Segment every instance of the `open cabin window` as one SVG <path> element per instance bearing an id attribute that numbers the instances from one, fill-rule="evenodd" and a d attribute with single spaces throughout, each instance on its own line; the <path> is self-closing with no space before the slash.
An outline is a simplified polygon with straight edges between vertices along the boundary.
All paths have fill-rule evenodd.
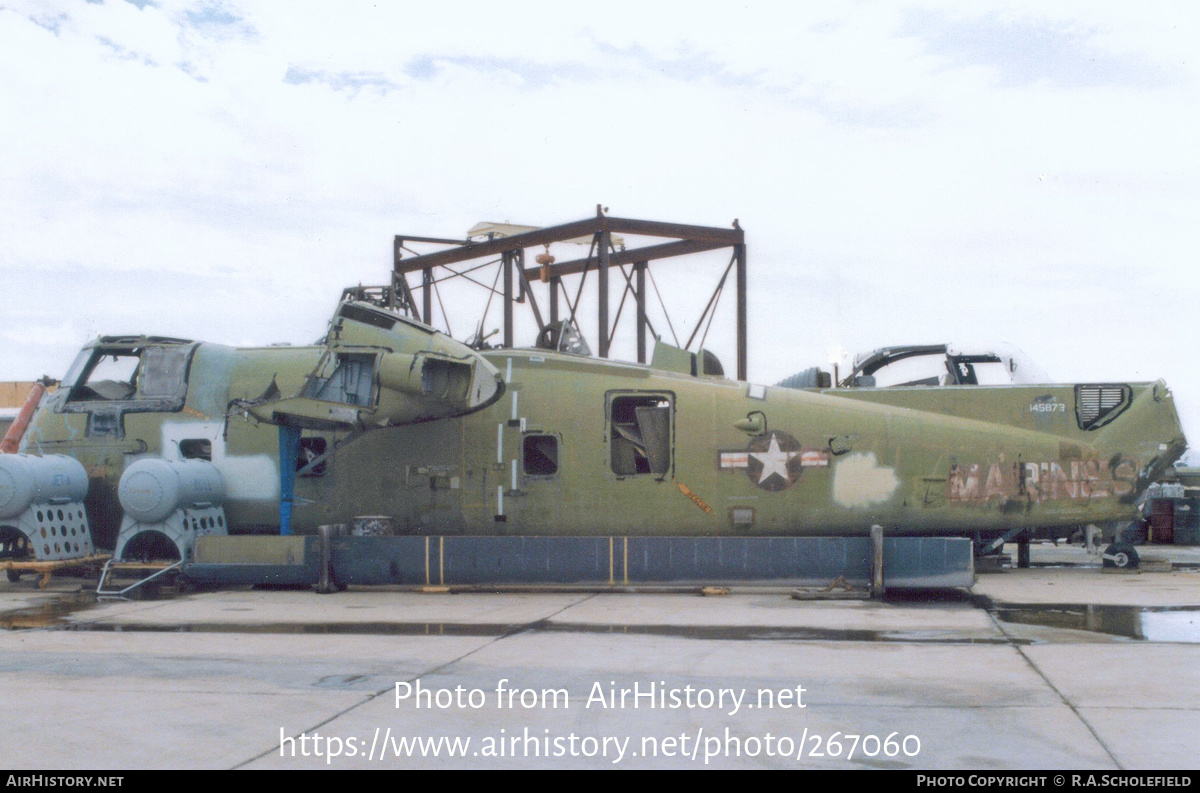
<path id="1" fill-rule="evenodd" d="M 67 403 L 94 402 L 115 402 L 138 403 L 127 409 L 136 410 L 171 410 L 180 407 L 185 399 L 190 346 L 181 345 L 165 346 L 104 347 L 83 351 L 64 378 L 62 387 L 69 390 Z"/>
<path id="2" fill-rule="evenodd" d="M 83 369 L 70 378 L 71 388 L 68 398 L 69 402 L 96 401 L 125 401 L 134 399 L 140 357 L 136 351 L 95 351 Z"/>
<path id="3" fill-rule="evenodd" d="M 301 437 L 296 463 L 297 475 L 301 477 L 320 477 L 325 475 L 328 469 L 327 462 L 329 458 L 328 442 L 326 438 L 318 436 Z"/>
<path id="4" fill-rule="evenodd" d="M 212 443 L 210 439 L 200 438 L 192 438 L 179 441 L 179 448 L 180 456 L 184 459 L 196 459 L 210 461 L 212 460 Z"/>
<path id="5" fill-rule="evenodd" d="M 557 474 L 559 465 L 559 453 L 558 436 L 544 433 L 529 433 L 523 437 L 523 470 L 526 475 L 535 476 L 552 476 Z"/>
<path id="6" fill-rule="evenodd" d="M 609 442 L 611 471 L 620 476 L 647 474 L 662 476 L 670 471 L 671 461 L 672 397 L 661 394 L 616 394 L 609 397 Z"/>
<path id="7" fill-rule="evenodd" d="M 66 402 L 144 402 L 154 409 L 173 409 L 182 404 L 187 393 L 187 360 L 192 348 L 183 346 L 163 347 L 101 348 L 82 353 L 62 380 L 62 388 L 71 390 Z"/>
<path id="8" fill-rule="evenodd" d="M 177 411 L 183 407 L 186 397 L 189 362 L 194 345 L 184 342 L 165 344 L 135 340 L 128 341 L 103 340 L 98 345 L 83 350 L 65 375 L 59 389 L 66 395 L 56 406 L 57 412 L 87 414 L 87 437 L 124 438 L 124 414 Z"/>

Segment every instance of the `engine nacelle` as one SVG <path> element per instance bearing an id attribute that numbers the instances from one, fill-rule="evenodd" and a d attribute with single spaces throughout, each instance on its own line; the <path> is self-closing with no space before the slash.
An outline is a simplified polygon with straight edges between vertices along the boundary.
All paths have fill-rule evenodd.
<path id="1" fill-rule="evenodd" d="M 161 559 L 173 556 L 186 561 L 190 559 L 197 535 L 228 534 L 224 511 L 225 483 L 218 469 L 210 462 L 202 460 L 168 460 L 160 458 L 146 458 L 131 464 L 122 475 L 118 488 L 118 498 L 125 512 L 118 535 L 114 558 L 125 561 L 138 558 Z"/>
<path id="2" fill-rule="evenodd" d="M 0 454 L 0 520 L 17 517 L 33 504 L 61 504 L 84 501 L 88 488 L 88 478 L 85 468 L 76 459 L 63 455 L 48 455 L 43 457 L 21 454 Z"/>
<path id="3" fill-rule="evenodd" d="M 26 558 L 31 554 L 37 561 L 53 561 L 80 558 L 91 554 L 94 550 L 83 502 L 87 495 L 89 483 L 85 468 L 76 459 L 62 455 L 37 456 L 21 454 L 0 454 L 0 524 L 0 557 L 15 559 Z"/>
<path id="4" fill-rule="evenodd" d="M 178 509 L 219 505 L 225 500 L 224 481 L 218 469 L 210 462 L 202 460 L 188 460 L 178 461 L 159 458 L 146 458 L 131 464 L 122 475 L 118 489 L 118 497 L 125 514 L 140 522 L 149 523 L 161 522 Z"/>

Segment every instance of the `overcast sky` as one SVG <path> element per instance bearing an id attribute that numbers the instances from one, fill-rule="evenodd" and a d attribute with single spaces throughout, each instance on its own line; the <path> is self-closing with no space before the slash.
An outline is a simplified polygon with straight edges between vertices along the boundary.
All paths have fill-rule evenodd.
<path id="1" fill-rule="evenodd" d="M 1186 429 L 1200 434 L 1200 369 L 1196 355 L 1200 205 L 1200 5 L 1179 3 L 563 3 L 33 2 L 0 0 L 0 265 L 5 299 L 0 334 L 0 380 L 62 375 L 79 346 L 98 334 L 141 332 L 233 343 L 309 342 L 321 334 L 343 285 L 387 282 L 394 233 L 459 237 L 481 219 L 543 226 L 587 217 L 601 201 L 613 215 L 746 228 L 750 265 L 750 376 L 766 384 L 829 359 L 830 352 L 908 343 L 1005 341 L 1020 348 L 1058 381 L 1168 380 L 1181 404 Z M 655 270 L 679 334 L 690 330 L 727 259 L 665 260 Z M 709 341 L 733 371 L 732 292 L 727 292 Z M 483 304 L 445 295 L 455 336 L 465 336 Z"/>

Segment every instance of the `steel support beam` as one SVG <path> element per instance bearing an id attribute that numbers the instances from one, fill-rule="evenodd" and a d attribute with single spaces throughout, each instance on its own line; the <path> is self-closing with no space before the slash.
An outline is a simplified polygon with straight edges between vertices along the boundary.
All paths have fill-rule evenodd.
<path id="1" fill-rule="evenodd" d="M 463 246 L 471 244 L 470 239 L 452 239 L 421 236 L 396 235 L 395 240 L 395 244 L 398 251 L 406 242 L 432 243 Z"/>
<path id="2" fill-rule="evenodd" d="M 746 247 L 744 243 L 734 244 L 734 252 L 736 260 L 737 328 L 737 379 L 741 381 L 748 380 L 747 310 L 747 270 Z"/>
<path id="3" fill-rule="evenodd" d="M 635 262 L 634 269 L 636 281 L 635 293 L 637 308 L 637 345 L 638 363 L 646 363 L 646 328 L 647 324 L 646 307 L 646 276 L 647 261 Z"/>
<path id="4" fill-rule="evenodd" d="M 506 251 L 550 244 L 607 232 L 626 233 L 647 236 L 670 237 L 707 246 L 704 250 L 744 243 L 744 231 L 737 227 L 729 229 L 600 216 L 575 222 L 476 243 L 462 244 L 453 249 L 412 257 L 396 263 L 397 271 L 408 272 L 489 256 L 501 255 Z M 625 263 L 644 259 L 661 258 L 658 256 L 640 256 L 629 259 Z M 403 236 L 396 239 L 422 242 L 422 238 Z M 423 238 L 429 241 L 439 241 L 432 238 Z"/>
<path id="5" fill-rule="evenodd" d="M 432 326 L 433 322 L 432 311 L 432 300 L 433 276 L 431 267 L 422 268 L 423 315 L 422 321 L 426 324 Z"/>
<path id="6" fill-rule="evenodd" d="M 608 359 L 610 338 L 609 315 L 609 272 L 611 235 L 608 230 L 602 230 L 599 235 L 598 245 L 599 249 L 598 280 L 598 297 L 599 357 Z"/>
<path id="7" fill-rule="evenodd" d="M 507 251 L 549 244 L 579 237 L 591 236 L 601 230 L 603 218 L 590 218 L 558 226 L 549 227 L 508 237 L 501 237 L 482 242 L 472 243 L 455 248 L 406 259 L 400 265 L 404 273 L 424 268 L 445 265 L 483 257 L 500 255 Z"/>
<path id="8" fill-rule="evenodd" d="M 736 227 L 727 229 L 712 227 L 613 217 L 602 218 L 606 221 L 606 227 L 609 232 L 658 237 L 667 237 L 711 243 L 719 247 L 742 243 L 744 239 L 744 232 Z"/>
<path id="9" fill-rule="evenodd" d="M 539 304 L 524 273 L 524 250 L 514 251 L 515 269 L 519 282 L 519 290 L 521 297 L 517 302 L 522 302 L 527 297 L 537 325 L 539 336 L 545 325 Z"/>
<path id="10" fill-rule="evenodd" d="M 610 265 L 619 266 L 644 261 L 687 255 L 727 247 L 716 243 L 685 240 L 610 253 Z M 588 265 L 589 259 L 581 258 L 549 266 L 552 277 L 577 274 L 595 266 L 593 262 Z M 526 268 L 526 275 L 530 278 L 540 277 L 541 267 Z"/>
<path id="11" fill-rule="evenodd" d="M 514 301 L 513 288 L 513 251 L 504 251 L 502 255 L 504 308 L 503 317 L 504 327 L 503 332 L 504 346 L 511 349 L 514 345 L 513 316 L 513 305 Z"/>

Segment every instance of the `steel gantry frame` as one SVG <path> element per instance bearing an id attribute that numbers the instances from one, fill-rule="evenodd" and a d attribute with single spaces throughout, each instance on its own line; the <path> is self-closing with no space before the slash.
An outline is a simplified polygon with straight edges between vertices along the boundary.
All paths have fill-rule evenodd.
<path id="1" fill-rule="evenodd" d="M 632 292 L 636 305 L 638 363 L 646 363 L 647 329 L 657 337 L 646 313 L 648 268 L 651 261 L 729 248 L 733 255 L 685 346 L 689 347 L 707 318 L 710 325 L 717 301 L 731 270 L 736 267 L 737 379 L 747 380 L 747 264 L 744 232 L 735 219 L 731 229 L 606 216 L 599 205 L 595 217 L 506 236 L 490 235 L 487 240 L 451 239 L 409 235 L 395 235 L 392 285 L 374 296 L 430 325 L 437 282 L 462 277 L 501 296 L 504 304 L 503 347 L 514 347 L 513 322 L 515 304 L 528 302 L 540 331 L 561 320 L 560 295 L 564 298 L 573 321 L 588 272 L 595 271 L 598 283 L 598 356 L 607 359 L 627 295 Z M 526 267 L 526 249 L 591 237 L 591 243 L 587 257 L 556 263 L 552 259 Z M 498 256 L 500 269 L 496 280 L 503 282 L 500 289 L 469 277 L 469 273 L 492 262 L 458 270 L 450 266 Z M 616 233 L 673 240 L 627 250 L 612 243 Z M 614 266 L 625 282 L 616 316 L 610 321 L 610 275 Z M 549 317 L 546 321 L 531 287 L 533 279 L 549 285 Z M 449 245 L 445 250 L 403 257 L 409 242 Z M 562 278 L 579 274 L 580 281 L 573 304 Z M 420 273 L 420 284 L 411 286 L 406 276 L 411 273 Z M 448 272 L 435 278 L 436 267 Z M 420 305 L 413 293 L 420 289 Z M 361 287 L 348 293 L 372 289 Z"/>

